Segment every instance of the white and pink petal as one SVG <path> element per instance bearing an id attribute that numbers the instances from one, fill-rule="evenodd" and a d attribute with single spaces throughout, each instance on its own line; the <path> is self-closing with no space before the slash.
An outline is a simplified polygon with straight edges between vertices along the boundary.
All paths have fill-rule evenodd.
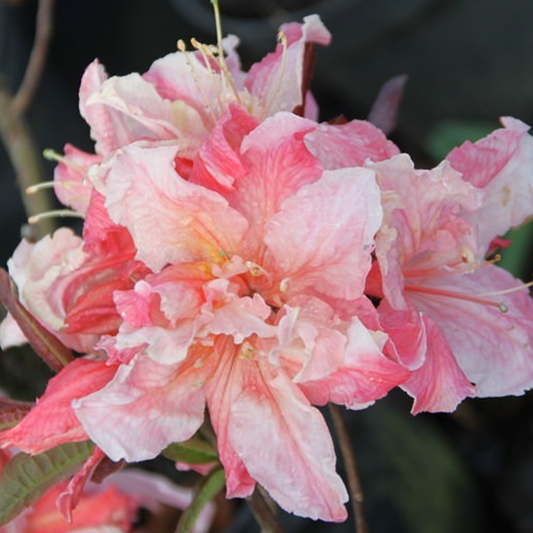
<path id="1" fill-rule="evenodd" d="M 200 368 L 187 361 L 181 365 L 166 365 L 157 363 L 146 356 L 139 354 L 128 364 L 121 365 L 112 381 L 98 392 L 82 397 L 73 404 L 75 413 L 89 436 L 114 462 L 123 459 L 133 462 L 154 458 L 170 443 L 186 440 L 193 436 L 202 424 L 204 416 L 205 400 L 200 384 L 206 371 L 206 367 Z"/>
<path id="2" fill-rule="evenodd" d="M 46 391 L 33 408 L 19 424 L 13 428 L 5 431 L 0 436 L 0 442 L 3 447 L 11 446 L 16 447 L 28 453 L 37 454 L 63 443 L 84 441 L 88 438 L 86 433 L 71 406 L 74 400 L 92 393 L 102 388 L 113 379 L 116 370 L 115 366 L 106 365 L 105 361 L 98 361 L 79 358 L 68 364 L 62 371 L 49 381 Z"/>
<path id="3" fill-rule="evenodd" d="M 252 478 L 262 485 L 282 508 L 289 512 L 314 519 L 339 522 L 346 520 L 347 514 L 344 504 L 348 498 L 343 482 L 335 470 L 336 457 L 328 428 L 320 412 L 311 405 L 296 385 L 283 374 L 261 361 L 255 362 L 249 361 L 244 372 L 241 388 L 231 405 L 228 420 L 228 436 L 232 447 L 245 465 Z"/>
<path id="4" fill-rule="evenodd" d="M 520 225 L 533 214 L 533 174 L 530 170 L 533 166 L 533 138 L 528 134 L 529 126 L 515 119 L 507 117 L 501 120 L 505 128 L 497 130 L 487 137 L 475 143 L 467 142 L 452 151 L 447 157 L 452 166 L 463 174 L 464 179 L 483 190 L 485 194 L 482 206 L 472 213 L 468 213 L 468 220 L 477 226 L 479 233 L 479 242 L 483 254 L 488 250 L 491 242 L 497 236 L 504 235 L 509 229 Z"/>
<path id="5" fill-rule="evenodd" d="M 237 250 L 248 225 L 247 221 L 218 194 L 198 185 L 185 181 L 174 170 L 175 148 L 168 146 L 145 148 L 133 145 L 117 156 L 107 176 L 108 192 L 106 206 L 112 219 L 118 224 L 126 226 L 132 235 L 137 251 L 136 257 L 157 273 L 167 264 L 202 261 L 219 262 L 224 252 Z"/>
<path id="6" fill-rule="evenodd" d="M 272 258 L 272 268 L 281 282 L 287 280 L 283 289 L 287 296 L 305 293 L 349 300 L 354 300 L 363 295 L 366 278 L 371 266 L 371 256 L 374 246 L 374 235 L 380 226 L 382 218 L 380 194 L 373 172 L 362 168 L 353 168 L 325 172 L 320 180 L 304 187 L 282 204 L 281 209 L 267 224 L 264 239 Z"/>

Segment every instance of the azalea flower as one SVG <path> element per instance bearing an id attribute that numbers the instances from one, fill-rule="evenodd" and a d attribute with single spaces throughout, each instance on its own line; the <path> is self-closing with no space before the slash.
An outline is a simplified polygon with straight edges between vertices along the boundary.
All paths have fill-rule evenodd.
<path id="1" fill-rule="evenodd" d="M 529 216 L 533 187 L 525 168 L 533 158 L 531 140 L 523 123 L 507 119 L 507 128 L 474 145 L 465 144 L 433 170 L 416 170 L 411 160 L 370 123 L 356 120 L 342 124 L 317 124 L 317 109 L 308 91 L 311 44 L 328 44 L 330 36 L 316 15 L 281 28 L 277 49 L 244 74 L 235 51 L 237 40 L 231 36 L 212 48 L 192 40 L 192 52 L 180 41 L 179 51 L 156 61 L 146 73 L 109 78 L 97 60 L 86 69 L 80 89 L 80 111 L 90 126 L 96 154 L 87 154 L 67 144 L 56 170 L 54 184 L 58 198 L 84 223 L 81 237 L 64 228 L 36 243 L 21 242 L 8 265 L 24 307 L 67 346 L 81 353 L 50 380 L 43 396 L 18 425 L 0 433 L 0 445 L 36 454 L 64 443 L 92 440 L 97 446 L 81 470 L 62 489 L 58 505 L 66 515 L 74 508 L 94 467 L 105 457 L 135 462 L 157 457 L 169 444 L 188 440 L 202 428 L 213 428 L 229 497 L 249 497 L 259 483 L 282 508 L 297 515 L 334 522 L 346 519 L 347 490 L 336 471 L 334 445 L 319 407 L 331 402 L 352 409 L 366 408 L 398 385 L 415 398 L 413 411 L 451 411 L 466 397 L 520 393 L 532 386 L 531 301 L 521 285 L 487 259 L 500 235 Z M 0 328 L 2 346 L 20 343 L 24 338 L 9 316 Z"/>
<path id="2" fill-rule="evenodd" d="M 376 171 L 385 199 L 385 219 L 376 239 L 376 263 L 367 285 L 369 292 L 383 299 L 379 307 L 381 323 L 399 349 L 399 357 L 412 372 L 412 376 L 401 386 L 415 398 L 414 411 L 451 411 L 467 396 L 498 396 L 522 393 L 533 386 L 533 330 L 531 323 L 533 305 L 526 286 L 485 258 L 494 239 L 530 216 L 533 184 L 530 170 L 533 159 L 533 141 L 527 133 L 528 128 L 518 121 L 507 118 L 504 123 L 507 127 L 474 144 L 468 143 L 450 153 L 446 161 L 431 171 L 416 171 L 408 156 L 404 155 L 366 166 Z"/>
<path id="3" fill-rule="evenodd" d="M 280 29 L 280 42 L 274 51 L 252 67 L 248 73 L 242 71 L 236 48 L 240 41 L 233 35 L 221 41 L 217 47 L 200 43 L 193 39 L 194 51 L 186 52 L 184 43 L 180 42 L 180 50 L 156 61 L 143 76 L 137 73 L 109 78 L 103 66 L 96 59 L 88 66 L 82 78 L 79 94 L 81 114 L 90 127 L 97 154 L 88 154 L 69 144 L 65 146 L 63 157 L 49 151 L 44 152 L 51 158 L 58 160 L 54 181 L 56 194 L 60 201 L 80 215 L 84 215 L 91 199 L 92 185 L 88 173 L 91 166 L 101 162 L 122 147 L 139 140 L 148 140 L 155 143 L 166 141 L 175 142 L 177 147 L 176 164 L 183 176 L 187 176 L 200 145 L 210 134 L 218 120 L 231 105 L 240 105 L 259 122 L 279 111 L 294 112 L 316 120 L 318 116 L 318 109 L 308 89 L 312 67 L 312 45 L 328 45 L 331 37 L 318 16 L 305 17 L 303 24 L 293 23 L 283 25 Z"/>
<path id="4" fill-rule="evenodd" d="M 171 142 L 176 144 L 175 164 L 184 177 L 188 176 L 202 142 L 216 129 L 227 142 L 236 142 L 229 131 L 221 134 L 222 125 L 216 122 L 230 106 L 239 106 L 248 111 L 242 114 L 250 131 L 261 120 L 281 110 L 304 113 L 316 119 L 317 109 L 308 90 L 311 61 L 311 45 L 329 43 L 330 35 L 317 15 L 306 17 L 303 24 L 293 23 L 282 26 L 280 42 L 275 51 L 253 66 L 248 74 L 242 71 L 236 50 L 238 39 L 232 36 L 222 41 L 218 48 L 194 42 L 196 48 L 191 53 L 181 50 L 156 61 L 147 73 L 109 78 L 97 60 L 92 63 L 83 75 L 80 90 L 80 112 L 89 125 L 96 144 L 96 154 L 88 154 L 68 144 L 63 157 L 46 150 L 49 157 L 58 160 L 53 183 L 58 200 L 73 210 L 60 213 L 87 219 L 82 240 L 66 230 L 60 230 L 55 236 L 46 238 L 35 246 L 23 240 L 9 264 L 10 273 L 22 291 L 21 300 L 39 320 L 68 346 L 80 352 L 87 352 L 96 341 L 94 335 L 111 331 L 121 321 L 114 311 L 112 296 L 114 290 L 125 289 L 148 272 L 130 259 L 135 252 L 128 241 L 129 235 L 109 219 L 90 173 L 119 149 L 141 139 L 154 143 Z M 24 337 L 9 315 L 1 327 L 0 341 L 3 348 L 24 343 Z M 202 164 L 210 165 L 205 158 Z"/>
<path id="5" fill-rule="evenodd" d="M 363 294 L 373 247 L 373 237 L 382 220 L 380 193 L 372 170 L 357 168 L 326 170 L 306 146 L 307 135 L 318 131 L 316 122 L 282 112 L 260 124 L 238 106 L 231 106 L 202 146 L 187 181 L 175 171 L 176 146 L 135 143 L 116 152 L 100 169 L 94 182 L 111 222 L 129 234 L 136 255 L 128 259 L 143 265 L 148 271 L 130 287 L 118 287 L 112 292 L 116 315 L 122 320 L 117 330 L 102 334 L 93 350 L 107 353 L 107 362 L 77 359 L 52 380 L 40 403 L 19 425 L 3 434 L 2 441 L 35 453 L 52 443 L 86 439 L 87 434 L 112 460 L 139 461 L 157 456 L 168 444 L 189 439 L 202 425 L 207 404 L 225 471 L 228 497 L 248 497 L 258 481 L 284 509 L 305 516 L 337 521 L 345 518 L 346 489 L 335 471 L 335 455 L 327 426 L 315 406 L 332 401 L 353 408 L 366 407 L 408 377 L 406 369 L 383 354 L 386 336 L 365 326 L 370 305 Z M 48 421 L 64 408 L 70 415 L 47 438 Z M 223 150 L 235 164 L 228 167 L 225 159 L 213 156 Z M 377 153 L 386 153 L 387 142 L 382 135 Z M 91 218 L 86 218 L 84 234 L 92 235 Z M 347 309 L 366 308 L 360 317 Z"/>

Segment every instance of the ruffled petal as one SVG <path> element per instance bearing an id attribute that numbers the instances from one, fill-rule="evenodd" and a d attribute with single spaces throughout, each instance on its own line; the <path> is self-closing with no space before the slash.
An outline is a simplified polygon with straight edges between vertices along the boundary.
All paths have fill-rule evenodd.
<path id="1" fill-rule="evenodd" d="M 37 404 L 17 426 L 2 433 L 0 437 L 2 447 L 13 446 L 29 453 L 38 454 L 62 443 L 83 441 L 88 438 L 75 413 L 71 407 L 73 400 L 87 395 L 104 387 L 114 376 L 117 367 L 107 365 L 102 361 L 95 361 L 87 359 L 77 359 L 70 363 L 56 376 L 49 381 L 46 391 Z"/>
<path id="2" fill-rule="evenodd" d="M 468 397 L 476 396 L 476 391 L 457 362 L 453 352 L 440 331 L 438 326 L 425 316 L 424 321 L 427 337 L 427 353 L 423 364 L 417 369 L 412 372 L 410 378 L 401 386 L 408 394 L 414 398 L 412 413 L 416 414 L 424 411 L 433 412 L 451 412 L 455 410 L 458 404 Z"/>
<path id="3" fill-rule="evenodd" d="M 349 499 L 343 482 L 335 471 L 336 457 L 329 431 L 319 411 L 312 407 L 296 385 L 285 376 L 266 364 L 249 362 L 244 371 L 244 382 L 241 386 L 241 391 L 232 402 L 228 423 L 228 437 L 233 448 L 253 478 L 262 485 L 283 509 L 301 516 L 330 521 L 345 521 L 347 514 L 344 504 Z"/>
<path id="4" fill-rule="evenodd" d="M 272 217 L 267 226 L 264 239 L 275 263 L 274 269 L 280 281 L 286 280 L 283 288 L 287 296 L 305 293 L 313 293 L 329 297 L 353 300 L 363 295 L 366 277 L 370 268 L 375 234 L 381 223 L 382 214 L 379 189 L 373 172 L 361 168 L 326 171 L 321 179 L 315 183 L 304 187 L 283 203 L 280 212 Z"/>
<path id="5" fill-rule="evenodd" d="M 235 105 L 230 105 L 227 112 L 217 121 L 210 135 L 201 146 L 194 160 L 194 164 L 191 174 L 190 181 L 224 194 L 226 192 L 233 190 L 235 181 L 244 178 L 248 173 L 239 155 L 239 151 L 242 139 L 258 125 L 258 121 L 241 106 Z"/>
<path id="6" fill-rule="evenodd" d="M 320 124 L 317 129 L 305 135 L 305 145 L 321 162 L 326 170 L 334 170 L 340 168 L 362 166 L 368 160 L 375 162 L 385 160 L 400 153 L 398 148 L 390 141 L 386 137 L 383 132 L 369 122 L 358 120 L 354 120 L 345 124 L 340 125 Z"/>
<path id="7" fill-rule="evenodd" d="M 383 353 L 380 339 L 372 334 L 358 319 L 354 318 L 349 326 L 338 366 L 335 370 L 326 375 L 312 379 L 305 373 L 296 377 L 295 381 L 299 383 L 303 391 L 312 403 L 318 405 L 324 405 L 331 402 L 343 405 L 351 409 L 360 409 L 370 405 L 387 394 L 391 389 L 405 381 L 409 375 L 408 370 L 401 365 L 387 358 Z M 319 350 L 311 355 L 312 359 L 321 356 L 320 347 L 318 343 Z"/>
<path id="8" fill-rule="evenodd" d="M 64 148 L 64 157 L 58 164 L 54 172 L 54 190 L 57 197 L 62 203 L 70 207 L 81 214 L 85 213 L 89 204 L 92 191 L 92 186 L 87 176 L 90 167 L 101 162 L 101 156 L 86 153 L 67 143 Z"/>
<path id="9" fill-rule="evenodd" d="M 114 379 L 105 387 L 92 395 L 85 395 L 73 404 L 76 415 L 91 438 L 114 462 L 122 459 L 133 462 L 154 458 L 170 443 L 183 441 L 193 436 L 203 422 L 205 402 L 201 386 L 201 381 L 206 369 L 194 367 L 194 363 L 184 363 L 180 366 L 159 364 L 140 353 L 131 363 L 121 365 Z"/>
<path id="10" fill-rule="evenodd" d="M 531 216 L 533 200 L 533 139 L 528 133 L 529 127 L 516 119 L 504 118 L 502 122 L 506 128 L 497 130 L 487 137 L 475 143 L 467 142 L 452 151 L 447 157 L 452 166 L 463 174 L 465 180 L 482 189 L 485 193 L 482 207 L 468 215 L 468 220 L 475 224 L 479 232 L 479 241 L 482 253 L 486 252 L 495 236 L 503 235 L 512 227 L 518 226 Z"/>
<path id="11" fill-rule="evenodd" d="M 280 27 L 287 39 L 286 49 L 281 43 L 277 45 L 275 52 L 269 54 L 262 60 L 251 67 L 245 85 L 249 92 L 259 98 L 260 114 L 263 118 L 281 111 L 291 112 L 303 106 L 307 92 L 308 74 L 306 70 L 306 58 L 306 51 L 309 45 L 316 44 L 326 45 L 330 43 L 331 36 L 317 15 L 313 15 L 304 18 L 304 24 L 291 23 Z"/>
<path id="12" fill-rule="evenodd" d="M 476 210 L 481 204 L 482 192 L 463 180 L 460 174 L 445 162 L 431 170 L 416 170 L 409 156 L 402 154 L 382 162 L 366 165 L 376 172 L 384 199 L 384 223 L 376 237 L 376 252 L 382 283 L 382 294 L 394 309 L 409 308 L 403 297 L 404 284 L 409 285 L 410 279 L 438 273 L 438 269 L 449 272 L 450 267 L 464 267 L 465 263 L 473 263 L 478 257 L 478 249 L 476 229 L 462 214 Z"/>
<path id="13" fill-rule="evenodd" d="M 131 146 L 118 155 L 107 176 L 108 191 L 106 205 L 112 219 L 118 224 L 126 226 L 132 235 L 137 251 L 137 258 L 155 271 L 159 271 L 168 263 L 192 262 L 206 260 L 219 263 L 224 252 L 237 250 L 248 225 L 245 219 L 227 204 L 226 200 L 216 193 L 186 181 L 176 174 L 173 164 L 176 149 L 170 146 L 146 148 Z"/>
<path id="14" fill-rule="evenodd" d="M 225 470 L 226 482 L 226 498 L 247 497 L 253 493 L 255 486 L 255 480 L 251 477 L 242 460 L 237 453 L 229 437 L 229 428 L 231 413 L 236 397 L 241 393 L 243 385 L 243 358 L 238 358 L 238 352 L 241 350 L 226 338 L 220 337 L 215 343 L 213 350 L 216 367 L 204 387 L 210 418 L 217 436 L 217 446 L 220 458 Z"/>
<path id="15" fill-rule="evenodd" d="M 303 186 L 319 179 L 322 174 L 322 166 L 318 160 L 310 154 L 303 144 L 302 135 L 316 127 L 315 123 L 288 113 L 280 113 L 263 122 L 243 139 L 241 146 L 241 161 L 247 172 L 245 179 L 234 180 L 235 191 L 227 196 L 231 205 L 246 217 L 249 223 L 249 228 L 242 246 L 243 256 L 251 260 L 259 260 L 264 247 L 263 240 L 264 226 L 279 209 L 283 201 L 291 196 Z"/>
<path id="16" fill-rule="evenodd" d="M 493 396 L 518 395 L 533 387 L 533 325 L 530 318 L 533 314 L 533 303 L 526 287 L 503 269 L 493 266 L 485 266 L 470 274 L 449 276 L 426 284 L 426 288 L 450 292 L 459 296 L 453 298 L 435 294 L 409 293 L 410 301 L 434 321 L 444 336 L 460 366 L 470 382 L 476 383 L 476 396 Z M 461 299 L 460 295 L 492 301 L 494 305 L 471 302 Z M 508 309 L 504 314 L 497 305 L 502 305 Z M 516 291 L 506 294 L 497 294 L 508 289 Z"/>
<path id="17" fill-rule="evenodd" d="M 109 78 L 94 87 L 83 101 L 84 116 L 91 126 L 93 136 L 97 142 L 97 151 L 101 150 L 102 155 L 106 155 L 119 148 L 126 146 L 132 142 L 140 139 L 163 140 L 177 139 L 180 135 L 180 131 L 173 123 L 173 114 L 171 102 L 163 99 L 151 84 L 146 81 L 138 74 L 130 74 L 126 76 Z M 82 79 L 82 88 L 84 83 Z"/>

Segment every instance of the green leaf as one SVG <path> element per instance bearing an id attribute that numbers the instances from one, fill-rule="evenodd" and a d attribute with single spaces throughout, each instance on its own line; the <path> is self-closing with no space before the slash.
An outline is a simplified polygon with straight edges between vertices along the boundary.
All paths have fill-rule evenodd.
<path id="1" fill-rule="evenodd" d="M 53 371 L 59 372 L 66 365 L 73 360 L 73 356 L 69 349 L 64 346 L 61 342 L 41 325 L 37 320 L 21 303 L 18 298 L 15 287 L 10 278 L 8 273 L 4 269 L 0 268 L 0 298 L 4 305 L 15 320 L 30 344 L 35 351 Z"/>
<path id="2" fill-rule="evenodd" d="M 439 122 L 432 130 L 427 138 L 425 147 L 430 156 L 437 161 L 441 160 L 454 148 L 458 146 L 467 140 L 474 142 L 489 134 L 494 130 L 496 126 L 489 123 L 478 121 L 456 121 L 450 120 Z"/>
<path id="3" fill-rule="evenodd" d="M 222 489 L 225 483 L 225 477 L 223 468 L 215 468 L 209 475 L 202 479 L 197 488 L 196 494 L 192 502 L 185 510 L 180 519 L 175 533 L 190 533 L 193 529 L 195 523 L 200 513 L 207 503 L 211 501 Z"/>
<path id="4" fill-rule="evenodd" d="M 173 461 L 177 461 L 192 464 L 207 464 L 218 460 L 218 455 L 212 446 L 203 440 L 197 437 L 194 437 L 184 442 L 170 444 L 162 453 L 167 458 Z"/>
<path id="5" fill-rule="evenodd" d="M 78 443 L 69 443 L 61 445 L 38 455 L 31 456 L 25 453 L 19 453 L 5 466 L 0 477 L 0 526 L 4 525 L 13 519 L 25 509 L 33 504 L 47 491 L 58 482 L 73 475 L 93 453 L 94 445 L 88 441 Z"/>
<path id="6" fill-rule="evenodd" d="M 498 262 L 498 266 L 507 270 L 518 278 L 526 279 L 532 274 L 527 270 L 530 263 L 530 255 L 531 243 L 533 243 L 533 223 L 531 221 L 518 228 L 511 229 L 504 237 L 511 240 L 512 244 L 510 248 L 499 251 L 502 259 Z"/>

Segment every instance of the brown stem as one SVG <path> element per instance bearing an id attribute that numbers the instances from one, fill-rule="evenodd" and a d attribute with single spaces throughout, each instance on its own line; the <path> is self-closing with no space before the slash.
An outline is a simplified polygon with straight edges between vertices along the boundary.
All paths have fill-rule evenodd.
<path id="1" fill-rule="evenodd" d="M 250 508 L 254 516 L 261 528 L 261 533 L 284 533 L 278 523 L 274 512 L 262 491 L 257 487 L 251 497 L 247 500 Z"/>
<path id="2" fill-rule="evenodd" d="M 26 188 L 41 181 L 42 175 L 40 154 L 34 142 L 29 129 L 22 117 L 14 109 L 12 104 L 13 100 L 7 90 L 0 82 L 0 136 L 5 146 L 16 174 L 26 212 L 28 217 L 51 210 L 52 205 L 44 190 L 32 195 L 23 194 Z M 32 237 L 37 238 L 53 231 L 53 225 L 49 219 L 43 219 L 33 227 Z"/>
<path id="3" fill-rule="evenodd" d="M 340 447 L 349 487 L 350 494 L 356 529 L 356 533 L 368 533 L 368 529 L 364 511 L 364 497 L 361 483 L 357 467 L 355 455 L 346 424 L 340 407 L 333 404 L 329 404 L 329 409 Z"/>
<path id="4" fill-rule="evenodd" d="M 33 98 L 42 74 L 53 29 L 53 18 L 52 14 L 55 0 L 40 0 L 38 8 L 36 24 L 36 31 L 34 43 L 24 76 L 19 89 L 13 99 L 13 107 L 14 113 L 21 115 L 25 113 Z"/>

